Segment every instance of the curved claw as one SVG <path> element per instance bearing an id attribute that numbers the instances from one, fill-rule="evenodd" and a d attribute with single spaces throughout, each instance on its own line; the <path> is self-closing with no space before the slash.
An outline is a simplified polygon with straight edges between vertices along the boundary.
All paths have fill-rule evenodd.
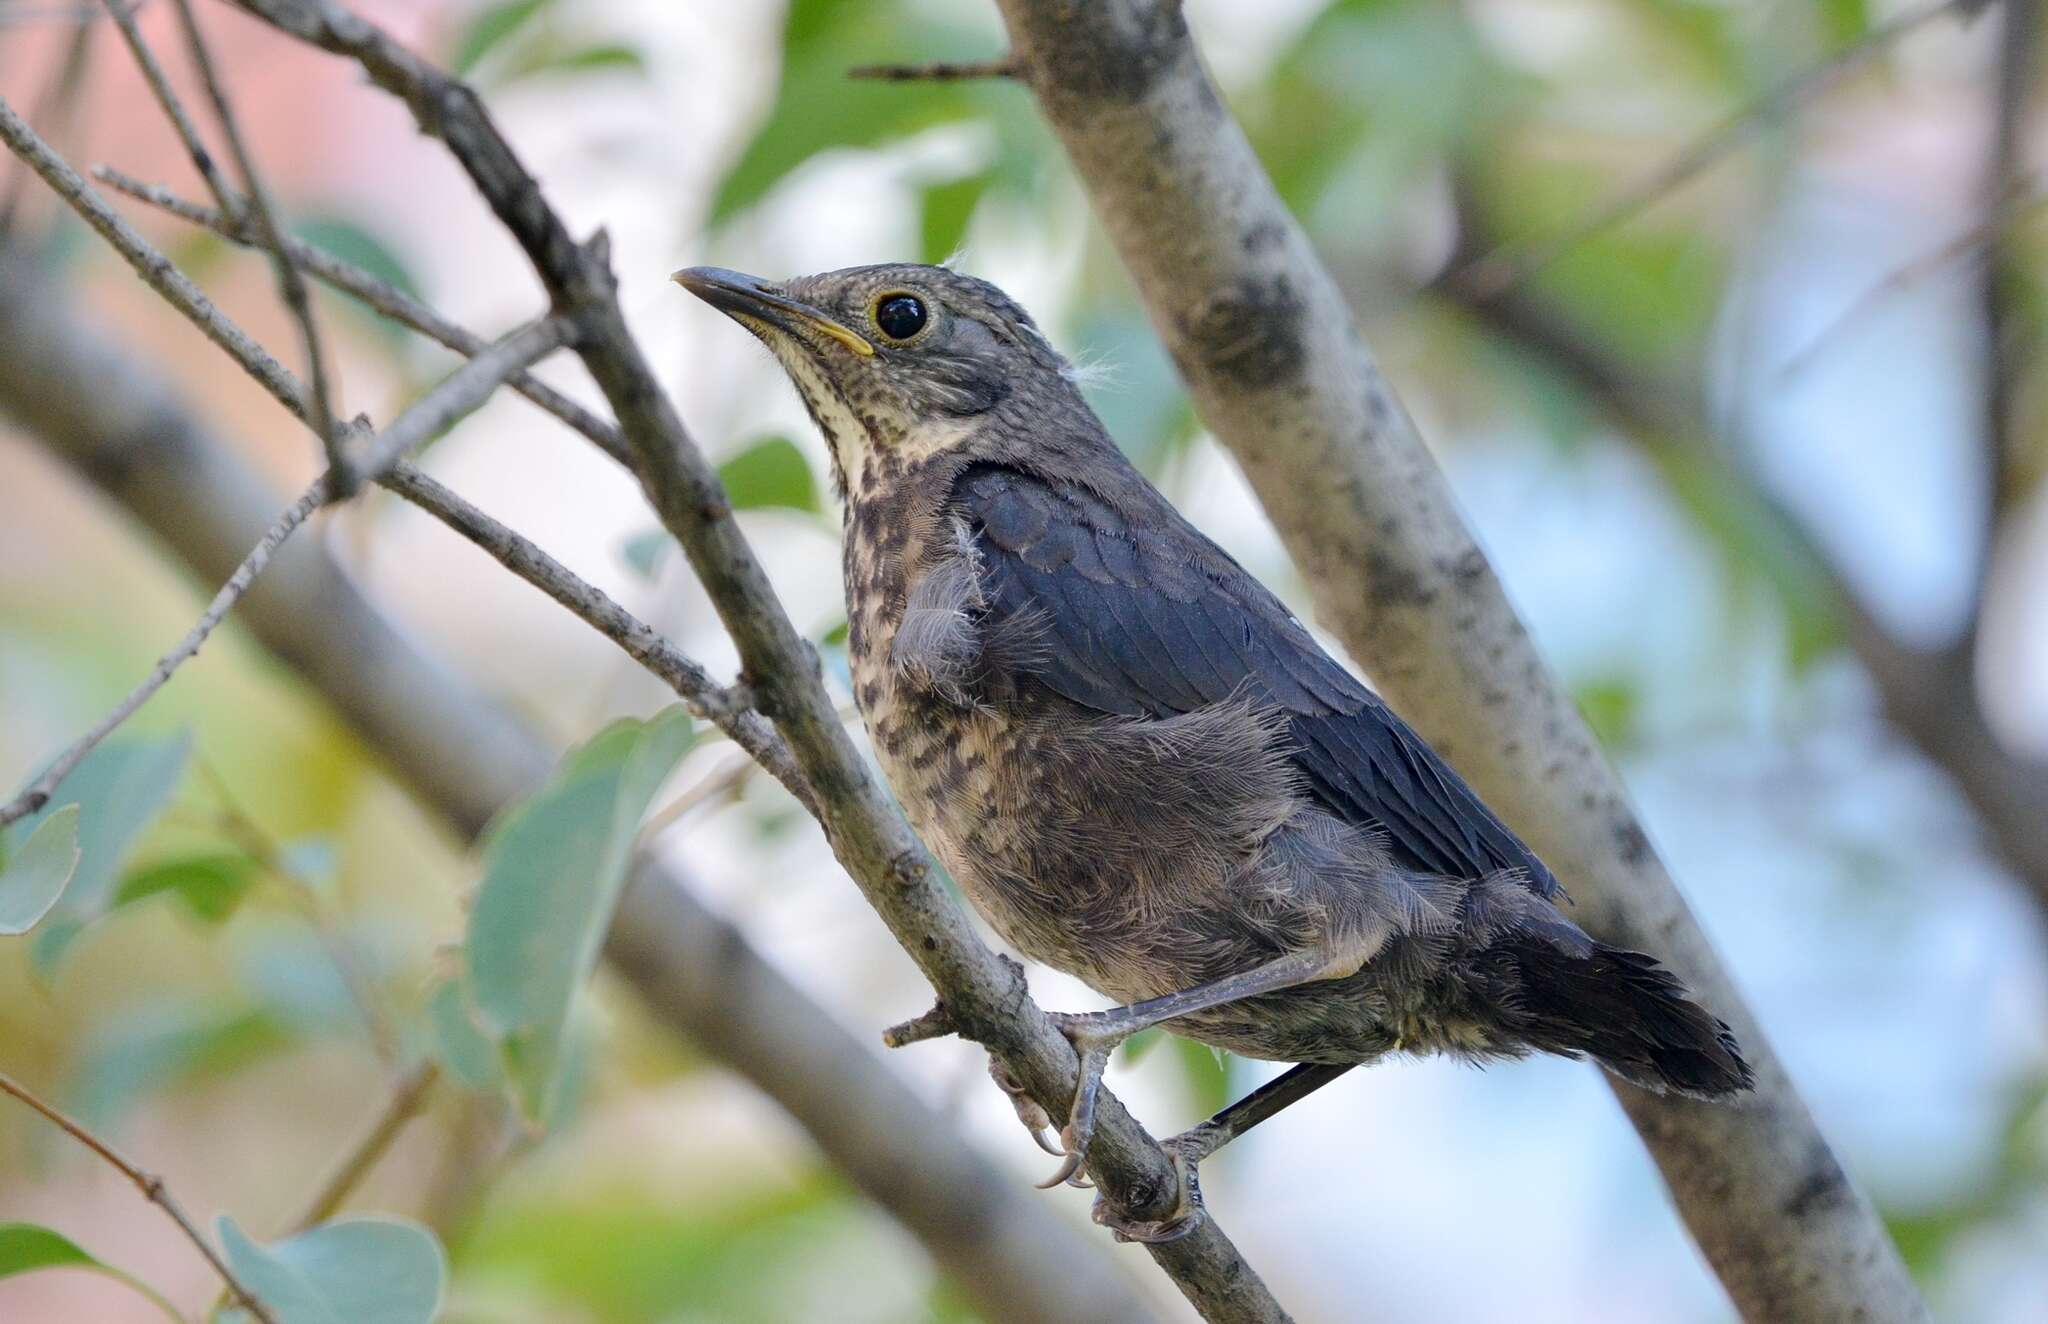
<path id="1" fill-rule="evenodd" d="M 1099 1195 L 1091 1211 L 1093 1221 L 1110 1229 L 1119 1241 L 1147 1244 L 1160 1244 L 1184 1238 L 1200 1226 L 1206 1216 L 1195 1159 L 1185 1155 L 1177 1137 L 1164 1143 L 1170 1155 L 1178 1180 L 1177 1200 L 1167 1217 L 1156 1220 L 1129 1219 Z"/>
<path id="2" fill-rule="evenodd" d="M 1033 1140 L 1044 1152 L 1055 1157 L 1064 1159 L 1067 1155 L 1065 1151 L 1047 1139 L 1047 1132 L 1051 1129 L 1049 1125 L 1029 1131 Z"/>
<path id="3" fill-rule="evenodd" d="M 1067 1183 L 1078 1174 L 1083 1162 L 1083 1157 L 1080 1153 L 1068 1152 L 1061 1166 L 1051 1178 L 1034 1184 L 1039 1189 L 1052 1189 Z"/>

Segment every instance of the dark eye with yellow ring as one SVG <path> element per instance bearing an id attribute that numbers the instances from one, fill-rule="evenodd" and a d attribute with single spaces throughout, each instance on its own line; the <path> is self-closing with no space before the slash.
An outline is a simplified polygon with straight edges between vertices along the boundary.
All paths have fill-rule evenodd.
<path id="1" fill-rule="evenodd" d="M 892 340 L 905 341 L 915 337 L 928 323 L 928 314 L 924 303 L 915 296 L 905 293 L 885 295 L 877 304 L 874 311 L 874 319 L 879 329 Z"/>

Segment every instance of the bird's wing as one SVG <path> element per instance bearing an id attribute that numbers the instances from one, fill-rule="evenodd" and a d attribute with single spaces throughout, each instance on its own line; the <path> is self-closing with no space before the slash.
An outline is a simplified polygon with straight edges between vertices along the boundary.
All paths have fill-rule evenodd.
<path id="1" fill-rule="evenodd" d="M 1066 700 L 1108 714 L 1155 717 L 1181 713 L 1243 695 L 1279 708 L 1288 718 L 1294 759 L 1317 799 L 1352 824 L 1378 832 L 1405 868 L 1469 879 L 1512 869 L 1546 899 L 1560 890 L 1551 874 L 1460 778 L 1390 709 L 1322 650 L 1276 598 L 1134 477 L 1128 499 L 1113 505 L 1082 486 L 993 463 L 966 469 L 954 489 L 954 510 L 969 526 L 981 563 L 982 593 L 990 627 L 1031 633 L 1031 647 L 1005 651 L 1008 661 Z"/>

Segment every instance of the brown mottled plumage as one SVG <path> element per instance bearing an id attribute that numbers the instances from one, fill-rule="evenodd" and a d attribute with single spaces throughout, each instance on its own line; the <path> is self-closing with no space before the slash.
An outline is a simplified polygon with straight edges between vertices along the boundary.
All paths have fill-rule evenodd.
<path id="1" fill-rule="evenodd" d="M 1322 651 L 1280 602 L 1183 518 L 1121 455 L 1028 315 L 992 285 L 942 268 L 890 264 L 771 283 L 701 268 L 677 278 L 761 337 L 791 375 L 828 443 L 847 514 L 844 565 L 854 690 L 883 769 L 912 820 L 995 929 L 1021 952 L 1136 1007 L 1062 1019 L 1084 1054 L 1083 1087 L 1064 1138 L 1074 1156 L 1085 1149 L 1099 1063 L 1113 1043 L 1149 1022 L 1244 1055 L 1308 1064 L 1176 1142 L 1189 1168 L 1212 1148 L 1350 1066 L 1400 1049 L 1496 1059 L 1536 1050 L 1587 1056 L 1644 1087 L 1714 1097 L 1747 1088 L 1750 1077 L 1730 1034 L 1650 958 L 1597 944 L 1556 910 L 1560 889 L 1547 870 L 1397 716 Z M 1121 1229 L 1157 1239 L 1192 1227 L 1194 1199 L 1183 1220 Z"/>

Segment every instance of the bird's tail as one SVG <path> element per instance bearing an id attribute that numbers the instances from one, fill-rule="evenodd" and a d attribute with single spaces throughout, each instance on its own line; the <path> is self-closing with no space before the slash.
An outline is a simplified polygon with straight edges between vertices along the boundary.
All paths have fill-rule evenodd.
<path id="1" fill-rule="evenodd" d="M 1648 955 L 1594 943 L 1589 954 L 1569 953 L 1540 940 L 1513 944 L 1514 959 L 1519 968 L 1518 1029 L 1533 1045 L 1549 1051 L 1590 1056 L 1617 1075 L 1651 1090 L 1713 1099 L 1750 1089 L 1754 1078 L 1728 1026 L 1699 1005 L 1675 976 Z"/>

